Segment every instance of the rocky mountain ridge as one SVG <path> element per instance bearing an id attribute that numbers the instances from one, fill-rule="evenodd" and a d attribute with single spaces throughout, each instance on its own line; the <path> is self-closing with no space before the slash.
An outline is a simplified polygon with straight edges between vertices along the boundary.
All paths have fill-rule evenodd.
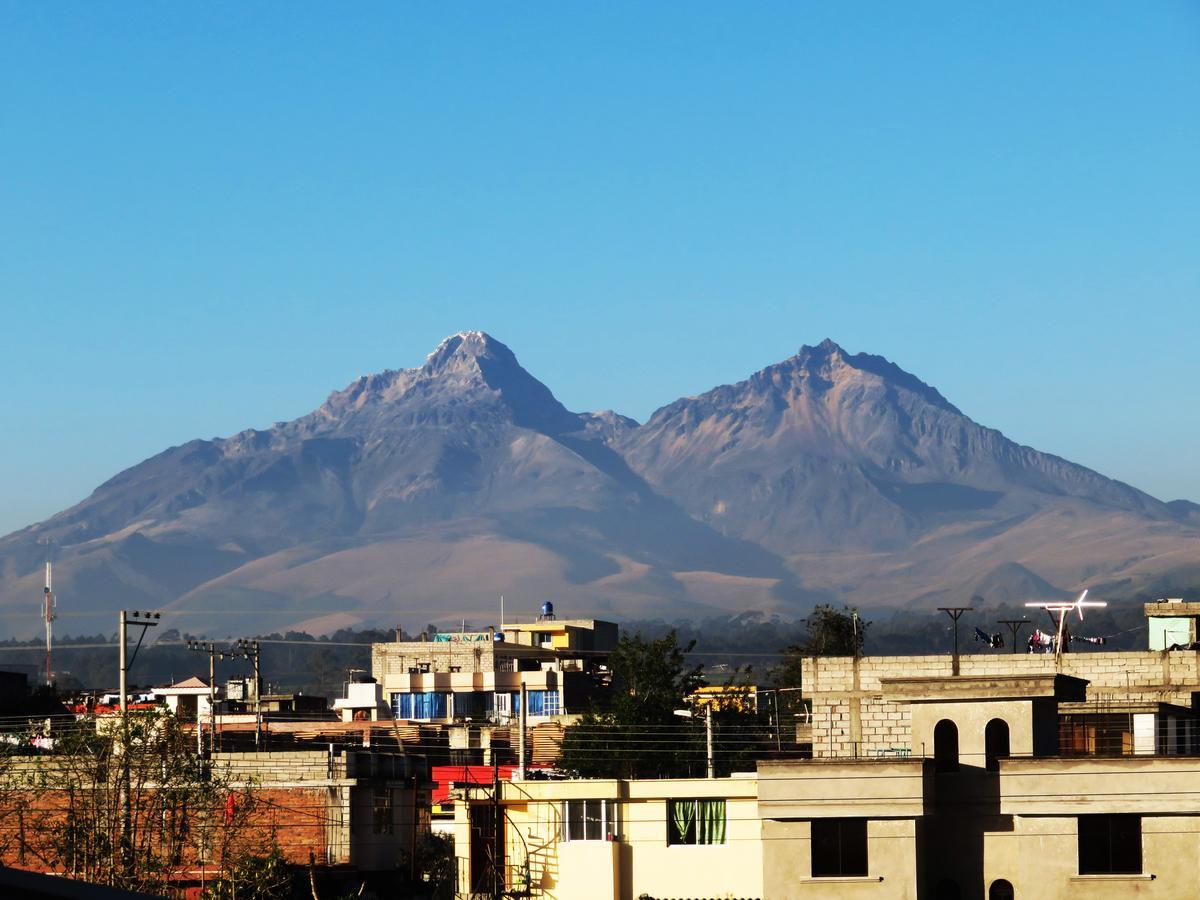
<path id="1" fill-rule="evenodd" d="M 0 540 L 0 605 L 22 610 L 31 602 L 46 545 L 54 548 L 63 607 L 101 626 L 118 607 L 164 606 L 190 630 L 341 626 L 471 618 L 490 613 L 501 594 L 532 609 L 549 597 L 579 615 L 672 617 L 750 608 L 799 615 L 821 599 L 877 607 L 956 600 L 975 584 L 1004 595 L 1090 586 L 1129 594 L 1200 582 L 1200 516 L 1186 500 L 1166 503 L 1069 461 L 1022 446 L 970 420 L 935 389 L 882 357 L 848 353 L 828 339 L 739 382 L 667 404 L 641 425 L 615 412 L 571 413 L 498 341 L 481 332 L 464 332 L 445 339 L 419 367 L 362 376 L 295 421 L 171 448 L 117 475 L 76 506 Z"/>

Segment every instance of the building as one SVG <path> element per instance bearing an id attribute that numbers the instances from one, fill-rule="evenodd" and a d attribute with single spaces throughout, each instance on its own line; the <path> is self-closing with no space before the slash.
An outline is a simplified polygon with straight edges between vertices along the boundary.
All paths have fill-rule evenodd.
<path id="1" fill-rule="evenodd" d="M 193 818 L 182 831 L 187 837 L 170 877 L 181 888 L 218 875 L 216 851 L 222 842 L 221 829 L 229 828 L 240 790 L 250 790 L 249 818 L 238 839 L 254 839 L 257 845 L 277 844 L 288 862 L 301 867 L 316 866 L 323 872 L 395 872 L 398 862 L 411 854 L 418 838 L 429 830 L 429 783 L 423 758 L 372 750 L 338 749 L 332 744 L 319 748 L 264 752 L 217 752 L 205 763 L 231 791 L 218 817 L 201 808 L 184 811 Z M 0 797 L 5 803 L 0 820 L 0 864 L 61 875 L 62 853 L 56 842 L 60 830 L 70 831 L 81 789 L 111 794 L 112 784 L 81 782 L 69 759 L 51 755 L 15 758 L 0 775 Z M 152 784 L 137 785 L 139 798 L 147 798 L 157 788 Z"/>
<path id="2" fill-rule="evenodd" d="M 219 688 L 210 688 L 209 683 L 199 676 L 193 676 L 166 687 L 154 688 L 151 692 L 155 699 L 164 703 L 172 714 L 183 720 L 195 721 L 199 718 L 206 720 L 211 718 L 214 709 L 211 702 L 214 698 L 219 702 L 223 694 Z"/>
<path id="3" fill-rule="evenodd" d="M 376 688 L 349 686 L 355 697 L 338 706 L 344 716 L 386 705 L 395 719 L 445 723 L 463 721 L 509 723 L 519 718 L 522 688 L 527 699 L 526 718 L 533 724 L 585 710 L 594 696 L 609 684 L 607 657 L 617 643 L 617 625 L 599 620 L 556 620 L 551 604 L 549 610 L 533 622 L 469 632 L 424 634 L 421 640 L 373 644 L 372 673 Z"/>
<path id="4" fill-rule="evenodd" d="M 1066 654 L 1057 665 L 1052 655 L 1004 653 L 961 657 L 808 658 L 802 666 L 813 711 L 811 757 L 759 760 L 755 774 L 724 779 L 527 781 L 460 787 L 455 810 L 459 898 L 478 897 L 501 887 L 512 895 L 540 898 L 700 898 L 733 897 L 935 900 L 1010 900 L 1020 898 L 1186 897 L 1196 895 L 1195 861 L 1200 857 L 1200 751 L 1194 699 L 1200 695 L 1199 652 L 1161 649 L 1157 651 Z"/>
<path id="5" fill-rule="evenodd" d="M 334 710 L 343 722 L 360 721 L 378 721 L 392 718 L 391 711 L 384 699 L 382 689 L 375 678 L 368 676 L 360 670 L 351 670 L 349 680 L 345 686 L 344 697 L 335 699 L 333 705 Z"/>
<path id="6" fill-rule="evenodd" d="M 509 896 L 571 900 L 613 900 L 646 896 L 658 898 L 763 897 L 763 848 L 757 811 L 757 777 L 752 774 L 716 779 L 523 781 L 501 782 L 498 787 L 462 787 L 455 809 L 456 898 L 491 896 L 498 886 Z"/>
<path id="7" fill-rule="evenodd" d="M 1195 719 L 1194 695 L 1200 692 L 1200 654 L 1192 650 L 1171 650 L 1165 647 L 1143 651 L 1098 651 L 1066 653 L 1057 664 L 1054 655 L 999 652 L 966 654 L 956 660 L 949 655 L 841 657 L 808 658 L 802 664 L 803 693 L 811 702 L 811 727 L 808 734 L 815 758 L 888 755 L 913 746 L 909 706 L 886 700 L 881 686 L 886 679 L 907 676 L 942 678 L 958 674 L 968 677 L 1066 674 L 1087 681 L 1086 696 L 1076 704 L 1064 705 L 1060 711 L 1078 726 L 1090 720 L 1093 727 L 1111 734 L 1121 728 L 1131 734 L 1128 744 L 1132 753 L 1134 730 L 1141 735 L 1137 747 L 1140 753 L 1152 742 L 1159 752 L 1191 752 L 1200 734 Z M 1194 631 L 1200 604 L 1164 601 L 1145 604 L 1152 646 Z M 1075 740 L 1064 729 L 1063 740 Z M 1152 739 L 1145 729 L 1154 727 Z M 1167 647 L 1181 644 L 1173 639 Z"/>
<path id="8" fill-rule="evenodd" d="M 812 760 L 759 763 L 760 810 L 767 847 L 763 887 L 769 896 L 833 896 L 838 876 L 837 896 L 1010 898 L 1023 897 L 1189 896 L 1195 892 L 1192 860 L 1200 849 L 1200 727 L 1195 700 L 1200 696 L 1200 654 L 1194 649 L 1200 604 L 1165 601 L 1146 605 L 1150 651 L 1069 653 L 1057 661 L 1050 655 L 999 653 L 950 656 L 813 658 L 803 661 L 804 694 L 810 699 Z"/>

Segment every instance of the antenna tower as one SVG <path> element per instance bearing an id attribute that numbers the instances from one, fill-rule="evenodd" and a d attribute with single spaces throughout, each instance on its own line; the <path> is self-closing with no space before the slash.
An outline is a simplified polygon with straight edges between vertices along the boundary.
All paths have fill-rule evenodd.
<path id="1" fill-rule="evenodd" d="M 52 565 L 48 560 L 45 564 L 45 582 L 43 598 L 43 617 L 45 629 L 45 681 L 47 685 L 53 682 L 52 648 L 53 628 L 53 622 L 56 617 L 56 601 L 52 586 Z"/>

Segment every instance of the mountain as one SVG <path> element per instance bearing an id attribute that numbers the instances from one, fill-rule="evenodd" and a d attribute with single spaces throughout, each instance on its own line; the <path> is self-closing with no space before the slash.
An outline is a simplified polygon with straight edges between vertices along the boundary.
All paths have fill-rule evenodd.
<path id="1" fill-rule="evenodd" d="M 1007 598 L 1086 585 L 1128 593 L 1196 583 L 1200 518 L 1185 500 L 1167 504 L 1066 460 L 1023 447 L 972 421 L 934 389 L 881 357 L 847 353 L 830 340 L 733 384 L 664 406 L 643 425 L 613 412 L 571 413 L 500 342 L 481 332 L 465 332 L 443 340 L 420 367 L 361 377 L 306 416 L 273 427 L 174 447 L 115 476 L 79 505 L 0 540 L 0 607 L 35 611 L 17 634 L 34 631 L 44 548 L 53 547 L 61 609 L 77 617 L 66 630 L 110 629 L 116 608 L 163 607 L 188 631 L 237 634 L 293 627 L 326 630 L 347 625 L 491 619 L 503 594 L 509 610 L 531 611 L 548 597 L 572 615 L 672 617 L 754 608 L 798 616 L 820 600 L 875 607 L 955 599 L 976 587 Z"/>

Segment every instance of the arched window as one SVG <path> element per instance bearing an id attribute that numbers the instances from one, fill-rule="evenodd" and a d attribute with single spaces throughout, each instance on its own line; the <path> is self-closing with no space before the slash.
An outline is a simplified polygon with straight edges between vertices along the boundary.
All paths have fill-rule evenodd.
<path id="1" fill-rule="evenodd" d="M 935 891 L 935 900 L 961 900 L 961 890 L 957 882 L 952 879 L 947 878 L 939 881 Z"/>
<path id="2" fill-rule="evenodd" d="M 999 760 L 1010 756 L 1010 739 L 1009 726 L 1005 720 L 997 718 L 989 721 L 985 729 L 985 745 L 986 767 L 988 771 L 997 772 L 999 768 Z"/>
<path id="3" fill-rule="evenodd" d="M 936 725 L 934 731 L 934 749 L 935 771 L 940 772 L 956 772 L 959 767 L 959 753 L 958 730 L 954 722 L 950 720 L 941 720 Z"/>
<path id="4" fill-rule="evenodd" d="M 1015 895 L 1013 885 L 1008 881 L 1004 879 L 998 879 L 993 881 L 989 889 L 988 900 L 1014 900 Z"/>

